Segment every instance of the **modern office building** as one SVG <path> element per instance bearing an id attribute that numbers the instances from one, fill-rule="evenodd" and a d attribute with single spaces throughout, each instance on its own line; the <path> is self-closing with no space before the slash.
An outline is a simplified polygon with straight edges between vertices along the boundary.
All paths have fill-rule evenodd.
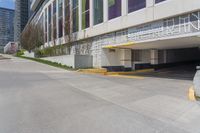
<path id="1" fill-rule="evenodd" d="M 45 43 L 44 48 L 53 46 L 54 45 L 65 45 L 69 55 L 88 55 L 92 56 L 93 60 L 92 66 L 97 68 L 102 67 L 108 68 L 110 70 L 127 70 L 161 66 L 167 64 L 196 60 L 200 59 L 199 49 L 200 45 L 200 4 L 199 0 L 41 0 L 32 0 L 31 8 L 35 15 L 29 20 L 33 23 L 39 23 L 43 26 Z"/>
<path id="2" fill-rule="evenodd" d="M 13 24 L 14 16 L 14 10 L 10 9 L 2 8 L 0 6 L 0 52 L 3 52 L 3 47 L 9 42 L 14 40 L 14 28 L 13 26 L 14 22 Z"/>
<path id="3" fill-rule="evenodd" d="M 17 42 L 19 41 L 21 33 L 26 25 L 28 21 L 29 17 L 30 1 L 28 0 L 15 0 L 15 13 L 14 22 L 15 20 L 14 27 L 14 41 Z"/>

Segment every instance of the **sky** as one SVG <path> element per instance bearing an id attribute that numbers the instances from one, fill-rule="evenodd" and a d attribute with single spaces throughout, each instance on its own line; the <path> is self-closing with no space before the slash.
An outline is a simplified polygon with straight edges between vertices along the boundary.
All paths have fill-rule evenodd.
<path id="1" fill-rule="evenodd" d="M 15 0 L 0 0 L 0 7 L 9 8 L 10 9 L 14 9 L 15 4 Z"/>

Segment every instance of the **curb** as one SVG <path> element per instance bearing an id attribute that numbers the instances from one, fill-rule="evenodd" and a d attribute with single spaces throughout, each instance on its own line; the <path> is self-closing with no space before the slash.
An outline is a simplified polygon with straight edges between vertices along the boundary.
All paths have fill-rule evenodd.
<path id="1" fill-rule="evenodd" d="M 133 71 L 127 72 L 121 72 L 123 71 L 119 72 L 107 72 L 107 70 L 105 69 L 79 69 L 77 72 L 88 74 L 97 74 L 110 76 L 115 75 L 128 75 L 135 74 L 139 73 L 150 72 L 154 71 L 154 69 L 146 69 Z"/>
<path id="2" fill-rule="evenodd" d="M 151 72 L 155 71 L 153 70 L 155 69 L 145 69 L 141 70 L 137 70 L 128 72 L 108 72 L 105 74 L 110 75 L 128 75 L 140 73 Z"/>

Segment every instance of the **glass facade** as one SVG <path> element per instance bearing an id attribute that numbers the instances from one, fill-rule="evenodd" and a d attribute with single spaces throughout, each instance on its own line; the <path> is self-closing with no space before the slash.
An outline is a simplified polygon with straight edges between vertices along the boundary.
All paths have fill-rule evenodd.
<path id="1" fill-rule="evenodd" d="M 93 18 L 94 22 L 94 25 L 98 24 L 103 22 L 103 0 L 94 0 L 93 2 L 93 6 L 94 10 L 93 8 L 94 14 Z"/>
<path id="2" fill-rule="evenodd" d="M 159 3 L 167 0 L 155 0 L 155 3 Z"/>
<path id="3" fill-rule="evenodd" d="M 11 41 L 13 42 L 14 40 L 14 10 L 3 8 L 0 7 L 0 53 L 3 52 L 3 48 L 7 43 Z"/>
<path id="4" fill-rule="evenodd" d="M 56 5 L 56 0 L 54 0 L 53 5 L 53 39 L 56 39 L 57 37 L 57 26 L 56 15 L 57 17 L 56 12 L 56 8 L 57 10 Z"/>
<path id="5" fill-rule="evenodd" d="M 47 9 L 45 9 L 45 21 L 44 25 L 45 23 L 44 30 L 44 39 L 46 43 L 47 41 Z"/>
<path id="6" fill-rule="evenodd" d="M 72 3 L 72 16 L 73 28 L 73 32 L 77 32 L 79 29 L 79 5 L 78 0 L 73 0 Z"/>
<path id="7" fill-rule="evenodd" d="M 58 17 L 59 24 L 58 22 L 59 25 L 59 29 L 58 27 L 59 31 L 58 30 L 59 35 L 58 33 L 59 38 L 63 36 L 63 0 L 59 0 L 58 3 L 58 7 L 59 11 L 58 12 L 59 16 L 58 14 L 59 18 Z"/>
<path id="8" fill-rule="evenodd" d="M 69 35 L 71 30 L 70 31 L 71 27 L 70 23 L 71 25 L 70 17 L 71 19 L 70 15 L 71 17 L 70 13 L 71 15 L 70 10 L 70 0 L 65 0 L 65 35 Z"/>
<path id="9" fill-rule="evenodd" d="M 108 0 L 108 18 L 109 20 L 117 17 L 121 16 L 121 0 Z"/>
<path id="10" fill-rule="evenodd" d="M 89 0 L 82 0 L 82 29 L 85 29 L 89 27 L 90 25 L 90 11 L 89 4 L 90 6 Z"/>
<path id="11" fill-rule="evenodd" d="M 51 13 L 52 15 L 51 5 L 49 5 L 48 10 L 48 31 L 49 29 L 48 34 L 48 41 L 51 41 L 52 39 L 52 35 L 51 37 L 52 33 L 51 35 L 52 31 L 52 20 Z"/>
<path id="12" fill-rule="evenodd" d="M 79 4 L 79 0 L 54 0 L 52 4 L 51 2 L 44 11 L 43 16 L 44 14 L 44 23 L 43 21 L 44 27 L 43 26 L 44 34 L 44 38 L 45 42 L 51 41 L 55 39 L 63 37 L 64 35 L 68 35 L 72 32 L 76 32 L 80 30 L 79 28 L 80 24 L 83 30 L 90 27 L 90 19 L 93 19 L 93 24 L 96 25 L 100 23 L 103 23 L 104 19 L 104 0 L 93 0 L 93 9 L 91 10 L 90 4 L 91 6 L 90 0 L 82 0 Z M 110 20 L 121 16 L 122 14 L 122 4 L 123 0 L 107 0 L 108 8 L 107 7 L 108 13 L 108 20 Z M 127 0 L 128 3 L 126 8 L 129 14 L 130 13 L 139 10 L 146 7 L 146 0 Z M 155 3 L 158 3 L 167 0 L 155 0 Z M 89 17 L 92 10 L 93 14 L 92 18 Z M 82 18 L 81 22 L 79 22 L 80 17 Z M 169 20 L 169 24 L 171 23 Z"/>
<path id="13" fill-rule="evenodd" d="M 128 0 L 128 13 L 136 11 L 146 7 L 146 0 Z"/>

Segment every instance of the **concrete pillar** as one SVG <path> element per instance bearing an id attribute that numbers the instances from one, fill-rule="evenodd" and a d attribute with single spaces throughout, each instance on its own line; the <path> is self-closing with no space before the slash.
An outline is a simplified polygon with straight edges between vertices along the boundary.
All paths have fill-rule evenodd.
<path id="1" fill-rule="evenodd" d="M 43 36 L 44 34 L 43 39 L 45 40 L 45 9 L 43 12 L 43 21 L 44 19 L 43 24 Z M 46 43 L 47 42 L 45 42 L 45 43 Z M 44 46 L 45 46 L 45 45 L 44 44 Z"/>
<path id="2" fill-rule="evenodd" d="M 146 0 L 146 7 L 150 7 L 154 6 L 154 1 L 156 0 Z"/>
<path id="3" fill-rule="evenodd" d="M 128 11 L 128 0 L 122 0 L 122 16 L 123 16 L 127 15 Z"/>
<path id="4" fill-rule="evenodd" d="M 125 67 L 125 68 L 129 68 L 132 69 L 132 50 L 130 49 L 121 49 L 121 57 L 120 55 L 121 60 L 120 58 L 121 65 Z"/>
<path id="5" fill-rule="evenodd" d="M 79 9 L 79 31 L 83 30 L 82 29 L 82 0 L 78 0 L 79 7 L 78 5 Z"/>
<path id="6" fill-rule="evenodd" d="M 48 35 L 49 31 L 49 8 L 48 5 L 45 11 L 47 16 L 47 27 L 46 25 L 47 29 L 46 28 L 47 31 L 47 46 L 49 46 L 49 33 Z"/>
<path id="7" fill-rule="evenodd" d="M 94 3 L 93 5 L 93 0 L 90 0 L 90 27 L 94 26 L 93 25 L 93 19 L 94 21 L 93 17 L 94 19 L 93 15 L 94 11 L 93 10 L 94 8 L 93 7 Z"/>
<path id="8" fill-rule="evenodd" d="M 108 20 L 108 0 L 103 0 L 103 10 L 104 14 L 103 19 L 104 17 L 104 22 L 107 22 Z"/>
<path id="9" fill-rule="evenodd" d="M 154 50 L 156 49 L 150 51 L 151 59 L 151 64 L 153 65 L 157 65 L 158 63 L 158 50 Z"/>

